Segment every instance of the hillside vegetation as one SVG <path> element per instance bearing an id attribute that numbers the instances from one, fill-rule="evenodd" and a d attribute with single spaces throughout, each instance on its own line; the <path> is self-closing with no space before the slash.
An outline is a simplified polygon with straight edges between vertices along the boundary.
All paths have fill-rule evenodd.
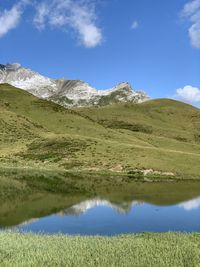
<path id="1" fill-rule="evenodd" d="M 189 105 L 172 100 L 158 99 L 139 104 L 125 103 L 111 105 L 103 107 L 94 107 L 69 110 L 51 102 L 39 99 L 24 91 L 3 83 L 0 88 L 0 168 L 26 168 L 52 170 L 64 170 L 92 172 L 124 172 L 134 175 L 141 175 L 140 170 L 152 169 L 158 172 L 152 176 L 165 172 L 171 173 L 168 178 L 176 177 L 189 179 L 200 178 L 200 110 Z"/>

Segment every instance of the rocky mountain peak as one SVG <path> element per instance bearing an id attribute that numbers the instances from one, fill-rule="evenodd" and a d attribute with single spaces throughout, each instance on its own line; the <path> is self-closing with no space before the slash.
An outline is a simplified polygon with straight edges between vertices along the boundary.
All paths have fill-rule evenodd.
<path id="1" fill-rule="evenodd" d="M 14 71 L 19 70 L 17 69 L 21 68 L 21 65 L 17 63 L 11 64 L 8 63 L 8 64 L 3 65 L 5 64 L 0 64 L 0 68 L 1 70 Z"/>
<path id="2" fill-rule="evenodd" d="M 127 87 L 131 88 L 131 84 L 128 82 L 122 82 L 118 83 L 116 87 L 121 88 Z"/>
<path id="3" fill-rule="evenodd" d="M 80 80 L 68 80 L 63 78 L 55 80 L 41 75 L 40 74 L 29 69 L 23 68 L 20 64 L 16 63 L 14 64 L 5 64 L 7 65 L 0 64 L 0 83 L 7 83 L 27 91 L 38 97 L 50 100 L 59 104 L 65 107 L 71 107 L 75 106 L 78 107 L 82 106 L 101 105 L 107 105 L 112 103 L 121 102 L 133 102 L 137 103 L 144 102 L 150 98 L 143 92 L 134 91 L 129 83 L 125 82 L 120 83 L 116 86 L 110 89 L 104 90 L 97 90 L 85 82 Z"/>

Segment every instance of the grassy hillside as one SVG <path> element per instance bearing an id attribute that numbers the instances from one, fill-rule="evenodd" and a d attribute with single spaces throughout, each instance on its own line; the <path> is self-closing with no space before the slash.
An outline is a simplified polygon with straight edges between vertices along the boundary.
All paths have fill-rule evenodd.
<path id="1" fill-rule="evenodd" d="M 104 107 L 96 107 L 67 110 L 54 103 L 39 99 L 24 91 L 5 84 L 0 86 L 0 168 L 26 168 L 52 170 L 67 170 L 91 172 L 125 172 L 140 177 L 141 173 L 134 170 L 152 169 L 159 172 L 151 176 L 160 176 L 160 172 L 172 172 L 176 177 L 189 178 L 200 178 L 200 110 L 191 106 L 176 101 L 164 99 L 153 100 L 140 104 L 132 104 L 128 103 L 116 104 Z"/>
<path id="2" fill-rule="evenodd" d="M 108 128 L 122 130 L 127 130 L 133 133 L 137 136 L 137 133 L 149 134 L 149 137 L 152 136 L 170 138 L 178 141 L 182 141 L 191 143 L 200 144 L 200 110 L 192 106 L 174 100 L 164 99 L 156 99 L 139 104 L 125 103 L 96 108 L 94 107 L 79 109 L 79 113 L 88 117 L 94 121 L 99 123 Z M 152 140 L 149 138 L 149 143 L 155 144 L 157 139 Z"/>
<path id="3" fill-rule="evenodd" d="M 200 110 L 192 106 L 177 101 L 165 99 L 157 99 L 139 104 L 125 103 L 102 107 L 79 108 L 78 113 L 104 126 L 105 128 L 114 130 L 125 137 L 124 138 L 119 145 L 121 147 L 121 143 L 127 144 L 127 136 L 129 139 L 129 145 L 121 154 L 120 160 L 131 157 L 132 161 L 139 168 L 150 168 L 162 170 L 168 170 L 174 172 L 191 173 L 196 174 L 200 173 L 199 158 L 200 154 Z M 129 165 L 129 160 L 126 161 Z"/>
<path id="4" fill-rule="evenodd" d="M 49 266 L 63 266 L 90 267 L 88 266 L 108 267 L 112 266 L 119 267 L 147 267 L 151 266 L 158 267 L 200 267 L 200 248 L 199 250 L 200 237 L 200 233 L 188 234 L 173 233 L 157 234 L 143 234 L 122 236 L 110 237 L 85 237 L 55 236 L 51 236 L 2 232 L 0 235 L 0 243 L 3 245 L 0 251 L 0 266 L 16 267 L 19 266 L 34 266 L 38 267 Z"/>

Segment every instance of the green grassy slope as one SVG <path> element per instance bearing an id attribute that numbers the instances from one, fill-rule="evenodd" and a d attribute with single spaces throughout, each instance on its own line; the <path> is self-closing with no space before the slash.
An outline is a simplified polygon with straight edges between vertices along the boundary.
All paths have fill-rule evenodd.
<path id="1" fill-rule="evenodd" d="M 112 106 L 108 106 L 96 108 L 94 107 L 79 109 L 80 114 L 87 116 L 93 120 L 109 128 L 123 130 L 128 130 L 134 134 L 141 133 L 147 134 L 159 137 L 163 137 L 170 138 L 175 140 L 198 144 L 200 145 L 200 110 L 192 106 L 174 100 L 162 99 L 157 99 L 138 104 L 125 103 L 121 104 L 113 104 Z M 155 144 L 153 139 L 153 145 Z"/>
<path id="2" fill-rule="evenodd" d="M 0 251 L 0 266 L 16 267 L 19 266 L 34 266 L 38 267 L 49 266 L 66 266 L 87 267 L 92 266 L 104 267 L 108 266 L 123 267 L 147 267 L 151 266 L 156 267 L 200 267 L 200 233 L 190 234 L 169 233 L 161 234 L 144 234 L 110 237 L 81 237 L 49 236 L 3 232 L 5 233 L 0 233 L 0 243 L 3 244 Z"/>
<path id="3" fill-rule="evenodd" d="M 33 122 L 39 124 L 47 130 L 54 133 L 59 134 L 66 133 L 79 134 L 81 131 L 81 135 L 85 135 L 89 136 L 95 133 L 94 124 L 89 120 L 83 118 L 75 112 L 64 108 L 58 105 L 51 102 L 39 99 L 35 97 L 27 92 L 20 89 L 15 88 L 9 85 L 0 85 L 0 106 L 3 106 L 6 110 L 11 111 L 18 115 L 24 116 L 28 118 Z M 103 128 L 102 126 L 98 128 Z"/>
<path id="4" fill-rule="evenodd" d="M 84 116 L 102 125 L 108 129 L 113 129 L 117 132 L 125 136 L 129 136 L 129 146 L 125 151 L 129 154 L 132 150 L 132 160 L 138 164 L 139 168 L 153 168 L 162 170 L 167 169 L 173 172 L 177 170 L 187 172 L 200 174 L 199 158 L 200 148 L 200 110 L 190 105 L 173 100 L 165 99 L 158 99 L 139 104 L 133 104 L 129 103 L 115 104 L 111 106 L 99 107 L 81 108 L 77 111 Z M 122 151 L 121 158 L 125 157 L 125 153 Z M 126 143 L 125 139 L 121 142 Z"/>
<path id="5" fill-rule="evenodd" d="M 5 168 L 18 167 L 53 169 L 95 171 L 131 171 L 135 169 L 152 169 L 163 172 L 172 172 L 185 178 L 193 178 L 200 177 L 200 110 L 191 106 L 176 101 L 163 99 L 149 101 L 141 104 L 115 104 L 99 108 L 95 107 L 70 110 L 65 109 L 51 102 L 39 99 L 24 91 L 5 84 L 0 86 L 0 122 L 1 126 L 0 131 L 0 166 Z"/>

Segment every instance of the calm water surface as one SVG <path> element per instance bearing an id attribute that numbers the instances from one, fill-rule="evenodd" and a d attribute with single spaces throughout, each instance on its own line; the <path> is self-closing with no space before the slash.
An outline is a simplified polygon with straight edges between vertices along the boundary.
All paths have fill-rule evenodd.
<path id="1" fill-rule="evenodd" d="M 66 208 L 53 212 L 47 210 L 47 214 L 45 214 L 46 205 L 56 200 L 50 198 L 48 201 L 42 200 L 39 202 L 32 200 L 31 203 L 22 203 L 22 207 L 18 207 L 11 213 L 7 212 L 2 214 L 4 216 L 0 222 L 3 229 L 8 228 L 16 228 L 21 231 L 27 231 L 47 233 L 58 233 L 88 235 L 110 235 L 145 232 L 164 232 L 169 231 L 200 232 L 200 183 L 184 184 L 176 184 L 148 185 L 141 184 L 141 185 L 136 184 L 134 188 L 128 191 L 121 192 L 120 189 L 109 192 L 106 197 L 98 196 L 84 198 L 70 196 L 70 203 L 69 205 L 67 196 L 63 200 L 66 204 Z M 24 221 L 23 220 L 25 217 L 31 217 Z M 25 204 L 26 211 L 23 210 Z M 26 215 L 30 213 L 30 216 Z M 15 221 L 17 215 L 17 220 Z"/>

